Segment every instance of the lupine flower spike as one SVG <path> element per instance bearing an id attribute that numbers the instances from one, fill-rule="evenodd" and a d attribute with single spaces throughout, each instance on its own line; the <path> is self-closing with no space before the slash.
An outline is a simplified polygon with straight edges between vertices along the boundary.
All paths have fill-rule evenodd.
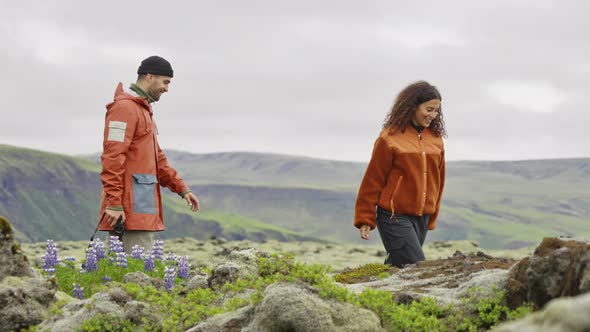
<path id="1" fill-rule="evenodd" d="M 166 290 L 170 290 L 174 285 L 175 275 L 176 269 L 173 267 L 165 267 L 164 283 L 164 287 Z"/>
<path id="2" fill-rule="evenodd" d="M 73 286 L 73 296 L 81 300 L 84 299 L 84 288 L 80 287 L 80 285 L 76 283 L 74 283 Z"/>
<path id="3" fill-rule="evenodd" d="M 46 254 L 42 256 L 43 262 L 43 268 L 46 273 L 51 274 L 55 273 L 55 267 L 59 262 L 59 260 L 57 254 L 57 247 L 53 240 L 47 240 L 46 250 Z"/>
<path id="4" fill-rule="evenodd" d="M 94 270 L 98 270 L 98 266 L 97 263 L 98 261 L 95 249 L 91 247 L 87 249 L 86 253 L 86 257 L 85 270 L 89 272 Z"/>
<path id="5" fill-rule="evenodd" d="M 117 252 L 116 255 L 117 266 L 120 267 L 126 268 L 127 266 L 127 254 L 123 252 Z"/>
<path id="6" fill-rule="evenodd" d="M 189 269 L 188 256 L 180 256 L 178 262 L 178 277 L 180 278 L 187 279 L 189 275 Z"/>
<path id="7" fill-rule="evenodd" d="M 155 242 L 154 240 L 153 250 L 153 254 L 157 260 L 158 258 L 160 261 L 163 257 L 164 248 L 163 246 L 164 244 L 162 240 L 156 240 Z"/>
<path id="8" fill-rule="evenodd" d="M 149 251 L 145 254 L 144 255 L 144 271 L 153 271 L 155 267 L 155 256 Z"/>
<path id="9" fill-rule="evenodd" d="M 143 255 L 145 250 L 144 248 L 139 246 L 140 245 L 134 245 L 132 248 L 132 250 L 131 257 L 135 259 L 141 259 L 142 255 Z"/>

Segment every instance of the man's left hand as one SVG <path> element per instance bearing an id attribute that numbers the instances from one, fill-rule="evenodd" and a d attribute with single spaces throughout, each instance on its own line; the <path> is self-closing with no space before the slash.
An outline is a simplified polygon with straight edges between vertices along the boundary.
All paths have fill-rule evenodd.
<path id="1" fill-rule="evenodd" d="M 183 198 L 187 202 L 190 207 L 192 211 L 198 211 L 200 208 L 199 200 L 198 199 L 192 192 L 189 192 L 185 194 Z"/>

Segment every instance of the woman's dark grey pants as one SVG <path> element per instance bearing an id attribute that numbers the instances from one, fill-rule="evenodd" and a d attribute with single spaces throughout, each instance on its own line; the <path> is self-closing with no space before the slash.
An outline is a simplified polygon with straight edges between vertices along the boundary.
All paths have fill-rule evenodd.
<path id="1" fill-rule="evenodd" d="M 422 248 L 426 237 L 429 215 L 417 216 L 412 215 L 396 214 L 391 219 L 391 212 L 382 208 L 378 207 L 376 220 L 378 230 L 387 253 L 385 264 L 389 264 L 401 268 L 407 264 L 413 264 L 419 261 L 426 260 Z"/>

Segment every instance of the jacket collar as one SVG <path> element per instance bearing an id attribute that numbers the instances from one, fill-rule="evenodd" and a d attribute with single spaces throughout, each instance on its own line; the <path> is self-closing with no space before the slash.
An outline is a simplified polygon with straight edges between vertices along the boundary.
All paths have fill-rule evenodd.
<path id="1" fill-rule="evenodd" d="M 124 91 L 122 83 L 118 83 L 118 84 L 115 91 L 114 97 L 114 101 L 125 100 L 131 100 L 135 102 L 146 109 L 147 110 L 152 114 L 153 112 L 152 108 L 147 99 L 142 98 L 134 93 Z"/>

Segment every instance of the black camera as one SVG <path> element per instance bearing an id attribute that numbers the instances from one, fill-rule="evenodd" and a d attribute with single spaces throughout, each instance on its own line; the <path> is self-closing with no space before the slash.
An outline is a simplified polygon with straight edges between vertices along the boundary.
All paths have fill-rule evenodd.
<path id="1" fill-rule="evenodd" d="M 113 232 L 118 236 L 121 237 L 125 232 L 124 222 L 123 221 L 122 216 L 120 216 L 115 224 Z"/>

